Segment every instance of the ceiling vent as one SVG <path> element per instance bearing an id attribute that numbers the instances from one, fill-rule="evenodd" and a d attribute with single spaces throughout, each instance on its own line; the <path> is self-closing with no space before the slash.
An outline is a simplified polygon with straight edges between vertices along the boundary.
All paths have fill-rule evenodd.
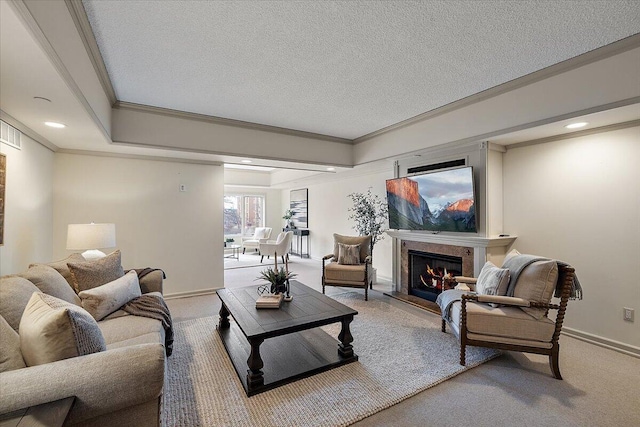
<path id="1" fill-rule="evenodd" d="M 21 149 L 21 132 L 17 129 L 3 121 L 0 121 L 0 142 L 1 142 L 18 149 Z"/>

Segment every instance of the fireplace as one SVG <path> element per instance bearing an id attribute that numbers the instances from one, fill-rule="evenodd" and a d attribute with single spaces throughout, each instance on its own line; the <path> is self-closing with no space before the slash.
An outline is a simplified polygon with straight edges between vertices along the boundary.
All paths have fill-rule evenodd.
<path id="1" fill-rule="evenodd" d="M 443 290 L 451 289 L 456 285 L 452 277 L 462 275 L 462 257 L 414 250 L 408 250 L 408 294 L 431 301 L 435 301 L 437 297 Z"/>

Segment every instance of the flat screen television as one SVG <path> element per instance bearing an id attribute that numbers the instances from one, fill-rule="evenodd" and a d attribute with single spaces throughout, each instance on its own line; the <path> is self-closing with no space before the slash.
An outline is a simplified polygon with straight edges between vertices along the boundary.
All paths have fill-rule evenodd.
<path id="1" fill-rule="evenodd" d="M 386 180 L 387 201 L 389 209 L 389 229 L 441 231 L 452 232 L 477 232 L 474 185 L 472 167 L 457 168 L 430 172 L 407 177 Z"/>

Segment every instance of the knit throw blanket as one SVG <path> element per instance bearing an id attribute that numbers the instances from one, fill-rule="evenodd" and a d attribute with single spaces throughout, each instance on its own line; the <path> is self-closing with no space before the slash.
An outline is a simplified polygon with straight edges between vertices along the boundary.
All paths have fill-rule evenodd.
<path id="1" fill-rule="evenodd" d="M 171 356 L 173 348 L 173 330 L 171 314 L 163 298 L 159 295 L 145 294 L 130 301 L 122 307 L 124 311 L 132 315 L 146 317 L 161 321 L 165 332 L 165 348 L 166 356 Z"/>
<path id="2" fill-rule="evenodd" d="M 450 310 L 453 303 L 462 299 L 462 295 L 467 294 L 474 294 L 473 292 L 450 289 L 451 290 L 446 290 L 439 294 L 436 300 L 436 302 L 439 306 L 441 310 L 441 315 L 443 319 L 448 321 L 451 320 L 450 315 Z"/>

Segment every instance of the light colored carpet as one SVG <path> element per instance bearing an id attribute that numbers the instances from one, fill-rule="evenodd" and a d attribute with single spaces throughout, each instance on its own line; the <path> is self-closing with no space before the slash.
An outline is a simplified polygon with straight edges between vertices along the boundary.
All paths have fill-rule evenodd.
<path id="1" fill-rule="evenodd" d="M 265 267 L 273 265 L 273 261 L 267 260 L 266 256 L 262 264 L 260 261 L 261 256 L 254 252 L 249 252 L 242 254 L 240 249 L 239 259 L 224 257 L 224 270 L 231 269 L 254 267 L 261 266 Z"/>
<path id="2" fill-rule="evenodd" d="M 351 326 L 354 349 L 359 356 L 359 361 L 247 398 L 235 371 L 215 330 L 217 315 L 175 323 L 174 353 L 168 360 L 163 417 L 164 426 L 212 426 L 223 425 L 246 426 L 331 426 L 348 425 L 386 408 L 469 369 L 495 357 L 498 353 L 493 350 L 480 348 L 468 348 L 466 368 L 458 364 L 459 347 L 453 335 L 441 333 L 439 318 L 435 316 L 425 319 L 376 300 L 365 302 L 358 292 L 346 292 L 333 298 L 359 311 Z M 329 334 L 337 337 L 340 326 L 336 324 L 323 327 Z"/>

